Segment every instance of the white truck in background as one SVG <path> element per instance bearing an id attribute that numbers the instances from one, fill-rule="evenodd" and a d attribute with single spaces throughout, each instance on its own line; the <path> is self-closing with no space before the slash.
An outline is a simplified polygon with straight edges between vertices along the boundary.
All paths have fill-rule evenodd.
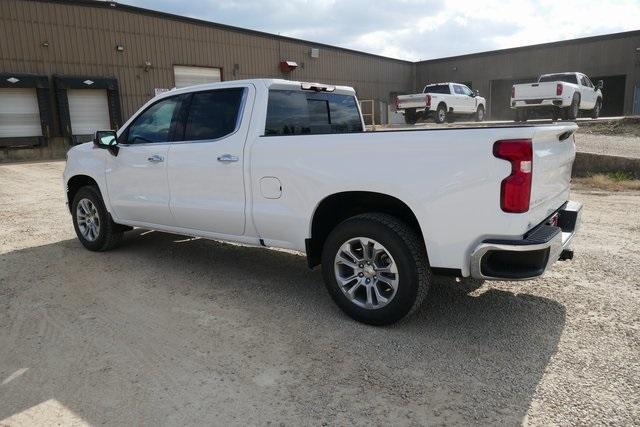
<path id="1" fill-rule="evenodd" d="M 565 120 L 575 120 L 579 115 L 581 110 L 586 110 L 592 118 L 597 119 L 602 107 L 603 97 L 602 93 L 603 81 L 599 81 L 594 85 L 585 74 L 577 72 L 567 72 L 541 75 L 536 83 L 517 84 L 512 86 L 510 101 L 510 107 L 516 111 L 516 121 L 526 121 L 533 110 L 545 110 L 550 112 L 553 120 L 561 118 Z"/>
<path id="2" fill-rule="evenodd" d="M 421 94 L 402 95 L 397 96 L 395 103 L 396 111 L 404 115 L 405 123 L 414 124 L 420 119 L 432 117 L 436 123 L 443 123 L 447 121 L 452 121 L 455 116 L 471 116 L 477 121 L 484 121 L 486 109 L 486 99 L 480 96 L 477 91 L 473 91 L 464 84 L 450 83 L 438 83 L 426 85 Z"/>
<path id="3" fill-rule="evenodd" d="M 94 141 L 71 148 L 64 173 L 66 196 L 77 238 L 89 251 L 104 251 L 114 248 L 133 227 L 265 247 L 276 247 L 305 252 L 309 267 L 321 265 L 325 283 L 331 297 L 348 315 L 362 322 L 379 325 L 392 323 L 417 309 L 438 276 L 486 280 L 524 280 L 540 276 L 559 259 L 571 258 L 570 245 L 578 226 L 581 205 L 568 200 L 574 152 L 575 123 L 366 132 L 353 88 L 258 78 L 194 86 L 165 92 L 149 101 L 117 131 L 98 131 Z M 248 264 L 237 267 L 250 270 L 255 266 Z"/>

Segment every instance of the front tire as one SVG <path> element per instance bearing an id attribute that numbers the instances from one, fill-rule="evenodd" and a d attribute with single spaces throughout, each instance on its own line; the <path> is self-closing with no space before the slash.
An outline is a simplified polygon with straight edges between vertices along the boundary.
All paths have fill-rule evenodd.
<path id="1" fill-rule="evenodd" d="M 370 213 L 356 216 L 346 220 L 337 226 L 329 235 L 323 247 L 322 264 L 324 282 L 331 297 L 344 312 L 355 320 L 372 325 L 389 325 L 416 311 L 426 296 L 431 279 L 431 275 L 425 250 L 414 231 L 404 223 L 390 215 L 378 213 Z"/>
<path id="2" fill-rule="evenodd" d="M 483 121 L 485 117 L 485 113 L 484 108 L 481 104 L 480 106 L 478 106 L 475 117 L 475 119 L 477 122 L 481 122 Z"/>
<path id="3" fill-rule="evenodd" d="M 599 117 L 601 110 L 602 104 L 602 100 L 599 98 L 598 98 L 594 107 L 591 111 L 591 117 L 592 119 L 596 119 Z"/>
<path id="4" fill-rule="evenodd" d="M 95 186 L 86 186 L 79 189 L 73 199 L 71 212 L 75 231 L 78 238 L 84 247 L 92 251 L 106 251 L 115 247 L 121 242 L 123 235 L 123 228 L 112 221 L 111 217 L 105 206 L 99 191 Z"/>

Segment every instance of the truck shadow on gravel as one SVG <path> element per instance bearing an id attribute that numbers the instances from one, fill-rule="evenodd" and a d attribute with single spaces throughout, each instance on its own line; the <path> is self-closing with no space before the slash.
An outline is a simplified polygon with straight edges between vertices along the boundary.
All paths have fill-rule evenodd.
<path id="1" fill-rule="evenodd" d="M 88 423 L 137 424 L 224 423 L 231 420 L 249 424 L 272 422 L 352 424 L 469 423 L 522 424 L 549 361 L 555 353 L 565 322 L 565 308 L 554 300 L 518 293 L 518 284 L 513 284 L 511 293 L 486 286 L 470 294 L 450 284 L 432 288 L 426 303 L 416 315 L 391 327 L 376 328 L 354 322 L 339 311 L 325 291 L 320 272 L 307 270 L 304 258 L 290 253 L 250 248 L 154 232 L 134 231 L 129 233 L 122 247 L 107 253 L 90 253 L 74 240 L 0 254 L 0 421 L 53 398 Z"/>

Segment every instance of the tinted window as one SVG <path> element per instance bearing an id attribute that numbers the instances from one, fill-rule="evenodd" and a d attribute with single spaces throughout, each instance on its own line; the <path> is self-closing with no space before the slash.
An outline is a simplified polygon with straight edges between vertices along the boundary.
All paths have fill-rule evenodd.
<path id="1" fill-rule="evenodd" d="M 466 86 L 460 86 L 464 94 L 468 96 L 472 96 L 473 95 L 473 91 Z"/>
<path id="2" fill-rule="evenodd" d="M 138 116 L 127 131 L 127 137 L 126 141 L 131 144 L 138 143 L 147 143 L 168 142 L 171 123 L 179 101 L 175 96 L 158 102 L 154 104 Z"/>
<path id="3" fill-rule="evenodd" d="M 358 107 L 354 96 L 325 93 L 320 93 L 289 90 L 270 90 L 265 131 L 265 135 L 284 135 L 319 134 L 361 132 L 363 129 Z"/>
<path id="4" fill-rule="evenodd" d="M 552 82 L 559 81 L 569 83 L 577 84 L 577 79 L 575 74 L 551 74 L 553 75 L 548 75 L 540 77 L 539 82 Z"/>
<path id="5" fill-rule="evenodd" d="M 450 89 L 448 84 L 438 84 L 436 85 L 429 85 L 425 87 L 424 92 L 425 93 L 449 94 L 451 94 Z"/>
<path id="6" fill-rule="evenodd" d="M 201 92 L 197 92 L 193 93 L 186 121 L 184 140 L 207 140 L 220 138 L 233 132 L 236 128 L 240 107 L 244 90 L 243 88 L 232 88 Z"/>
<path id="7" fill-rule="evenodd" d="M 581 84 L 584 86 L 592 88 L 593 86 L 593 85 L 589 79 L 585 76 L 581 76 Z"/>

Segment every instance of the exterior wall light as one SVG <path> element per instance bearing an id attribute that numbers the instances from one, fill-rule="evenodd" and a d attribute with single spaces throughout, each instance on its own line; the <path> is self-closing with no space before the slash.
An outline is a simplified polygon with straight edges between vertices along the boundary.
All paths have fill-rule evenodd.
<path id="1" fill-rule="evenodd" d="M 283 73 L 287 73 L 292 71 L 296 69 L 298 66 L 297 62 L 292 61 L 284 60 L 280 62 L 280 69 Z"/>
<path id="2" fill-rule="evenodd" d="M 116 51 L 121 52 L 125 51 L 124 50 L 124 46 L 122 45 L 117 45 L 116 47 Z"/>

